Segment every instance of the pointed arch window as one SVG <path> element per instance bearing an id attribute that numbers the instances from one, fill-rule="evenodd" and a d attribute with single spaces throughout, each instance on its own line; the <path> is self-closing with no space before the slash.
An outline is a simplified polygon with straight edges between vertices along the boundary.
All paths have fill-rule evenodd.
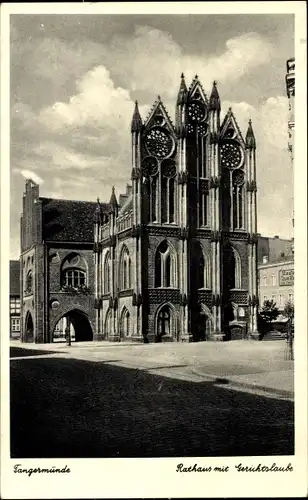
<path id="1" fill-rule="evenodd" d="M 128 310 L 127 310 L 125 306 L 124 308 L 121 315 L 120 329 L 120 333 L 121 337 L 126 337 L 130 335 L 130 314 Z"/>
<path id="2" fill-rule="evenodd" d="M 129 252 L 126 246 L 125 245 L 122 247 L 120 259 L 119 273 L 120 273 L 119 277 L 120 289 L 123 290 L 130 289 L 131 287 L 131 262 Z"/>
<path id="3" fill-rule="evenodd" d="M 208 209 L 209 199 L 208 192 L 201 192 L 199 195 L 199 225 L 200 227 L 205 226 L 207 226 L 208 222 Z"/>
<path id="4" fill-rule="evenodd" d="M 105 294 L 106 294 L 110 293 L 111 289 L 111 257 L 110 252 L 107 252 L 104 263 L 104 272 L 103 281 L 104 287 L 103 285 L 104 293 Z"/>
<path id="5" fill-rule="evenodd" d="M 106 314 L 104 329 L 105 337 L 107 337 L 111 334 L 112 320 L 112 316 L 111 309 L 109 309 Z"/>
<path id="6" fill-rule="evenodd" d="M 161 175 L 161 219 L 162 223 L 173 223 L 175 216 L 175 183 L 176 167 L 174 161 L 169 159 L 162 162 Z"/>
<path id="7" fill-rule="evenodd" d="M 26 288 L 25 292 L 29 294 L 32 293 L 33 289 L 33 277 L 31 269 L 27 274 L 26 279 Z"/>
<path id="8" fill-rule="evenodd" d="M 158 186 L 157 177 L 150 177 L 148 180 L 148 185 L 149 207 L 149 221 L 152 222 L 157 222 L 157 192 Z"/>
<path id="9" fill-rule="evenodd" d="M 194 240 L 191 245 L 191 259 L 190 263 L 191 273 L 191 279 L 196 289 L 204 288 L 205 284 L 205 261 L 202 248 L 200 242 Z"/>
<path id="10" fill-rule="evenodd" d="M 167 304 L 159 311 L 157 319 L 157 334 L 160 338 L 161 337 L 165 335 L 170 335 L 171 331 L 171 315 L 170 308 Z"/>
<path id="11" fill-rule="evenodd" d="M 235 178 L 235 183 L 233 179 L 233 183 L 232 191 L 233 221 L 233 229 L 239 229 L 243 228 L 244 217 L 243 216 L 243 185 L 238 185 L 236 182 L 237 178 Z"/>
<path id="12" fill-rule="evenodd" d="M 208 289 L 210 289 L 212 288 L 211 277 L 211 260 L 209 256 L 208 255 L 205 261 L 204 278 L 204 287 Z"/>
<path id="13" fill-rule="evenodd" d="M 176 279 L 175 274 L 175 258 L 167 242 L 163 241 L 159 246 L 156 252 L 155 259 L 155 287 L 163 287 L 165 288 L 170 287 L 174 287 Z"/>
<path id="14" fill-rule="evenodd" d="M 241 260 L 238 252 L 232 247 L 228 247 L 225 257 L 225 270 L 224 268 L 225 276 L 226 281 L 227 279 L 227 284 L 229 289 L 241 289 Z"/>

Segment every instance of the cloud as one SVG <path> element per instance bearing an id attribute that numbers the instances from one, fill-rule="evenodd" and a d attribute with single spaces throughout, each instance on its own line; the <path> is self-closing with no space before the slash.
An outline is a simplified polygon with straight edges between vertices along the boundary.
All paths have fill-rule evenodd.
<path id="1" fill-rule="evenodd" d="M 226 40 L 225 49 L 220 54 L 213 56 L 206 53 L 195 55 L 187 55 L 168 33 L 153 28 L 149 26 L 137 26 L 133 39 L 128 42 L 126 37 L 116 36 L 109 52 L 104 54 L 104 58 L 109 68 L 118 76 L 125 77 L 125 84 L 128 89 L 161 94 L 167 98 L 174 97 L 178 89 L 180 75 L 183 70 L 189 81 L 197 73 L 201 79 L 206 89 L 210 89 L 215 78 L 221 83 L 238 81 L 246 74 L 255 68 L 267 63 L 274 52 L 274 48 L 268 40 L 256 33 L 248 33 Z"/>
<path id="2" fill-rule="evenodd" d="M 110 38 L 108 43 L 94 43 L 86 39 L 76 42 L 47 38 L 35 43 L 27 38 L 21 41 L 16 37 L 11 58 L 15 63 L 12 73 L 11 154 L 14 189 L 22 192 L 21 177 L 30 177 L 43 185 L 41 195 L 74 199 L 95 199 L 98 194 L 104 200 L 109 200 L 111 185 L 115 185 L 118 193 L 124 189 L 131 175 L 131 148 L 130 123 L 136 98 L 141 102 L 140 113 L 145 118 L 157 94 L 161 95 L 172 119 L 174 115 L 175 103 L 181 72 L 185 73 L 187 84 L 197 73 L 207 93 L 211 88 L 213 79 L 217 79 L 223 108 L 220 120 L 231 105 L 244 137 L 247 129 L 248 119 L 252 119 L 257 142 L 259 200 L 258 209 L 260 230 L 276 234 L 277 219 L 288 219 L 292 180 L 287 149 L 287 98 L 276 94 L 262 98 L 262 66 L 270 63 L 275 56 L 275 48 L 268 40 L 257 33 L 247 33 L 226 40 L 224 47 L 214 55 L 206 51 L 187 54 L 184 47 L 177 44 L 170 34 L 148 26 L 137 26 L 133 34 L 122 35 L 118 32 Z M 256 75 L 255 86 L 244 93 L 245 83 Z M 273 202 L 280 212 L 276 218 L 267 216 L 273 211 Z M 14 203 L 11 211 L 17 221 L 17 209 Z"/>
<path id="3" fill-rule="evenodd" d="M 34 172 L 33 171 L 24 169 L 20 170 L 15 168 L 14 170 L 13 168 L 13 172 L 18 173 L 20 173 L 24 178 L 25 179 L 30 179 L 36 183 L 39 184 L 43 184 L 44 182 L 44 180 L 38 175 Z"/>

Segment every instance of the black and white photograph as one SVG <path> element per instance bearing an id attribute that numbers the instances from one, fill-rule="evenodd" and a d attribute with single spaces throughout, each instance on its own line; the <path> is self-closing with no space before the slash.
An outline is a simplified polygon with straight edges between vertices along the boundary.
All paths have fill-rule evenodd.
<path id="1" fill-rule="evenodd" d="M 301 154 L 302 186 L 306 178 L 305 135 L 300 145 L 306 101 L 295 103 L 295 89 L 302 93 L 306 59 L 295 47 L 306 42 L 306 27 L 297 32 L 306 15 L 304 2 L 270 2 L 272 8 L 257 11 L 259 2 L 243 2 L 213 3 L 203 9 L 175 2 L 165 13 L 162 5 L 130 10 L 122 4 L 74 5 L 63 10 L 54 5 L 32 9 L 28 3 L 16 10 L 6 3 L 7 48 L 3 75 L 8 117 L 2 118 L 2 142 L 7 150 L 1 161 L 2 221 L 1 247 L 7 251 L 1 262 L 5 277 L 1 285 L 2 307 L 6 318 L 1 334 L 7 412 L 1 415 L 7 423 L 6 466 L 15 491 L 28 485 L 21 498 L 42 498 L 42 484 L 50 484 L 44 498 L 57 498 L 54 491 L 74 482 L 75 492 L 85 498 L 86 491 L 101 496 L 171 496 L 169 486 L 159 494 L 155 484 L 163 480 L 176 482 L 178 496 L 218 496 L 224 482 L 250 481 L 267 494 L 294 494 L 296 486 L 305 494 L 307 483 L 303 476 L 306 457 L 307 373 L 303 355 L 307 346 L 306 308 L 302 306 L 305 275 L 306 229 L 302 232 L 306 192 L 297 195 L 295 170 Z M 114 490 L 100 483 L 107 474 L 106 464 Z M 87 472 L 94 460 L 98 490 L 94 489 L 94 472 Z M 82 474 L 90 486 L 75 487 Z M 135 489 L 141 475 L 146 485 Z M 215 493 L 203 490 L 220 484 Z M 301 399 L 296 386 L 304 383 Z M 129 475 L 127 486 L 118 484 Z M 296 366 L 301 366 L 301 381 Z"/>

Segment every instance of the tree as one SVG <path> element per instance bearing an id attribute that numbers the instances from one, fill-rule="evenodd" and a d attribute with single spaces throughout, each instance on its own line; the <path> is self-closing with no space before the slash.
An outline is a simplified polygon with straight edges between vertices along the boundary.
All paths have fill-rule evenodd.
<path id="1" fill-rule="evenodd" d="M 263 318 L 265 322 L 269 324 L 271 326 L 272 322 L 277 318 L 279 314 L 279 310 L 277 307 L 276 303 L 272 300 L 265 300 L 263 304 L 262 309 L 260 312 L 261 317 Z"/>
<path id="2" fill-rule="evenodd" d="M 283 314 L 290 322 L 291 323 L 292 323 L 294 316 L 294 305 L 292 301 L 290 300 L 286 302 L 284 307 Z"/>

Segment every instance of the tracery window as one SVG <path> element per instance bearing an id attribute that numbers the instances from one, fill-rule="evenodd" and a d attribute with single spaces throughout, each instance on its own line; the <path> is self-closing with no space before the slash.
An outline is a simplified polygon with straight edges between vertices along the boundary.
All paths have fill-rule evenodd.
<path id="1" fill-rule="evenodd" d="M 66 256 L 61 265 L 61 287 L 71 287 L 77 289 L 81 287 L 85 287 L 87 283 L 87 268 L 86 263 L 82 256 L 74 252 Z"/>
<path id="2" fill-rule="evenodd" d="M 199 226 L 207 226 L 208 220 L 208 205 L 209 199 L 208 194 L 207 192 L 203 192 L 199 194 Z"/>
<path id="3" fill-rule="evenodd" d="M 111 289 L 111 257 L 110 252 L 107 252 L 104 263 L 104 271 L 103 282 L 104 294 L 106 294 L 110 293 Z"/>
<path id="4" fill-rule="evenodd" d="M 33 289 L 33 277 L 31 269 L 27 274 L 26 279 L 26 293 L 32 293 Z"/>
<path id="5" fill-rule="evenodd" d="M 175 214 L 175 183 L 176 169 L 175 162 L 171 160 L 166 160 L 162 162 L 161 171 L 162 175 L 161 186 L 161 215 L 162 223 L 173 223 Z"/>
<path id="6" fill-rule="evenodd" d="M 229 191 L 227 196 L 229 200 L 225 199 L 225 210 L 229 210 L 228 218 L 229 224 L 231 230 L 240 229 L 244 228 L 244 173 L 242 169 L 244 159 L 243 152 L 239 144 L 234 141 L 227 141 L 221 145 L 221 165 L 223 169 L 223 174 L 222 176 L 224 189 Z"/>
<path id="7" fill-rule="evenodd" d="M 119 277 L 120 289 L 123 290 L 130 289 L 131 287 L 131 262 L 129 254 L 129 252 L 125 244 L 122 248 L 120 258 L 120 264 L 119 269 L 120 273 Z"/>
<path id="8" fill-rule="evenodd" d="M 145 143 L 148 153 L 152 155 L 158 159 L 168 158 L 172 153 L 174 149 L 174 142 L 169 132 L 161 127 L 153 127 L 148 132 L 145 137 Z"/>
<path id="9" fill-rule="evenodd" d="M 156 253 L 155 260 L 155 287 L 170 287 L 175 285 L 175 260 L 173 255 L 167 242 L 163 241 L 159 246 Z"/>
<path id="10" fill-rule="evenodd" d="M 73 269 L 67 269 L 63 271 L 62 276 L 62 286 L 72 287 L 74 288 L 78 288 L 82 287 L 86 285 L 86 273 L 82 270 L 71 268 Z"/>
<path id="11" fill-rule="evenodd" d="M 225 263 L 224 270 L 225 278 L 229 289 L 241 289 L 241 261 L 240 257 L 238 253 L 234 248 L 230 246 L 225 249 L 224 254 L 224 265 Z"/>

